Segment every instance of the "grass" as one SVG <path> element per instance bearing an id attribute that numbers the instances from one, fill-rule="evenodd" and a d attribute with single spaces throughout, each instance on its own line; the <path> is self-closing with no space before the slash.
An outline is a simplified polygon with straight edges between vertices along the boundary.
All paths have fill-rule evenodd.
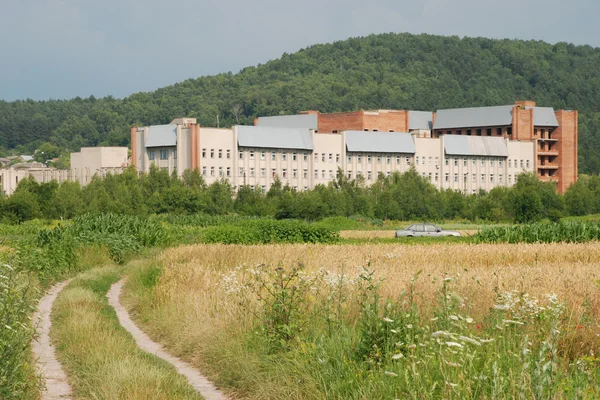
<path id="1" fill-rule="evenodd" d="M 119 324 L 113 309 L 107 303 L 106 294 L 112 284 L 121 278 L 124 271 L 122 267 L 106 267 L 91 270 L 80 275 L 58 296 L 53 313 L 53 327 L 51 333 L 53 343 L 58 343 L 57 354 L 69 377 L 76 399 L 125 399 L 129 400 L 144 399 L 202 399 L 173 368 L 163 361 L 138 349 L 133 339 Z"/>
<path id="2" fill-rule="evenodd" d="M 600 248 L 595 244 L 476 245 L 435 243 L 426 245 L 372 244 L 353 245 L 187 246 L 165 251 L 158 264 L 138 268 L 126 289 L 125 302 L 148 333 L 209 375 L 217 384 L 232 388 L 239 397 L 260 399 L 375 398 L 593 398 L 600 396 L 600 359 L 595 356 L 600 350 L 600 274 Z M 263 302 L 249 288 L 256 287 L 255 265 L 282 266 L 287 272 L 300 261 L 306 274 L 325 277 L 298 302 L 294 321 L 284 325 L 295 334 L 289 342 L 274 341 L 268 324 L 278 312 L 272 298 L 263 291 Z M 375 275 L 357 275 L 356 265 L 370 265 Z M 510 298 L 520 300 L 504 311 L 494 309 L 494 305 L 509 303 Z M 341 272 L 353 282 L 337 286 Z M 266 288 L 277 289 L 276 281 L 262 281 Z M 544 307 L 533 311 L 522 308 L 524 304 Z M 433 337 L 437 330 L 448 336 Z M 303 287 L 294 280 L 294 290 Z M 481 346 L 483 339 L 495 339 Z M 480 345 L 469 344 L 469 337 Z"/>

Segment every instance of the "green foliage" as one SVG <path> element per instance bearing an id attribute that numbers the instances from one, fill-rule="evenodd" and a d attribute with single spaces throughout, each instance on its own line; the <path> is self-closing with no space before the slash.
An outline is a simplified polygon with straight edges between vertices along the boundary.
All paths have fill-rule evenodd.
<path id="1" fill-rule="evenodd" d="M 560 222 L 554 223 L 544 222 L 531 224 L 508 226 L 492 226 L 481 229 L 475 237 L 475 241 L 479 243 L 554 243 L 563 242 L 576 243 L 600 240 L 600 223 L 583 221 L 579 222 Z"/>
<path id="2" fill-rule="evenodd" d="M 166 124 L 178 116 L 196 117 L 202 126 L 216 126 L 217 116 L 222 127 L 236 124 L 251 125 L 255 117 L 317 109 L 323 112 L 349 111 L 363 109 L 399 109 L 432 110 L 447 108 L 512 104 L 518 99 L 531 99 L 542 105 L 562 109 L 580 110 L 580 172 L 598 174 L 600 169 L 600 93 L 591 89 L 600 82 L 600 49 L 564 43 L 550 44 L 539 41 L 501 40 L 403 34 L 373 35 L 309 47 L 258 66 L 245 68 L 237 74 L 226 73 L 189 80 L 148 93 L 136 93 L 122 100 L 111 97 L 64 100 L 0 102 L 0 146 L 9 149 L 19 148 L 30 152 L 48 142 L 63 149 L 78 151 L 81 146 L 110 145 L 126 146 L 129 141 L 129 127 L 133 125 Z"/>
<path id="3" fill-rule="evenodd" d="M 33 336 L 33 329 L 29 323 L 29 319 L 32 312 L 30 294 L 31 286 L 24 280 L 24 276 L 18 273 L 9 265 L 0 263 L 0 391 L 0 398 L 7 400 L 31 398 L 36 387 L 35 372 L 33 367 L 29 361 L 30 357 L 29 346 Z"/>

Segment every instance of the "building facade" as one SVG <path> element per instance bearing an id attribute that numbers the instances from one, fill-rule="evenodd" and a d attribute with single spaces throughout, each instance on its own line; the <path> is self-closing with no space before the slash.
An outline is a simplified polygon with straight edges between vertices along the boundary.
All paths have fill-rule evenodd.
<path id="1" fill-rule="evenodd" d="M 366 184 L 373 184 L 380 175 L 389 176 L 395 171 L 404 172 L 414 167 L 416 171 L 438 188 L 458 190 L 467 193 L 475 193 L 480 190 L 488 191 L 497 186 L 513 186 L 519 173 L 536 171 L 536 143 L 531 140 L 512 140 L 508 135 L 476 136 L 435 133 L 435 113 L 407 111 L 407 112 L 384 111 L 334 114 L 323 123 L 319 122 L 321 114 L 310 112 L 295 116 L 258 118 L 254 126 L 235 126 L 230 129 L 201 128 L 194 119 L 178 119 L 167 125 L 132 128 L 132 159 L 139 171 L 148 172 L 152 164 L 169 172 L 181 174 L 185 169 L 198 169 L 208 184 L 224 178 L 235 187 L 246 185 L 267 191 L 277 178 L 297 190 L 309 190 L 320 184 L 326 184 L 335 178 L 339 169 L 349 179 L 362 178 Z M 395 130 L 408 127 L 405 132 Z M 336 118 L 343 122 L 334 124 Z M 332 130 L 323 133 L 320 129 Z"/>

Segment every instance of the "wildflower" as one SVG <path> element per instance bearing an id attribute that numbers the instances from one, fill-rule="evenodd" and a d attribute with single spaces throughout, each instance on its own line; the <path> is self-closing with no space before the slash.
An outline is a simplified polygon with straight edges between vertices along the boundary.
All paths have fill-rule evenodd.
<path id="1" fill-rule="evenodd" d="M 492 338 L 488 339 L 481 339 L 479 340 L 481 344 L 482 343 L 489 343 L 494 341 L 494 339 Z"/>
<path id="2" fill-rule="evenodd" d="M 454 321 L 458 321 L 459 319 L 458 317 L 454 315 L 450 315 L 449 318 L 450 319 Z"/>
<path id="3" fill-rule="evenodd" d="M 445 342 L 446 345 L 450 347 L 454 347 L 463 348 L 463 345 L 459 343 L 455 342 Z"/>
<path id="4" fill-rule="evenodd" d="M 392 356 L 393 361 L 394 360 L 398 360 L 404 357 L 402 353 L 399 353 Z"/>
<path id="5" fill-rule="evenodd" d="M 392 329 L 389 331 L 395 334 L 399 333 L 396 331 L 398 330 L 393 329 Z"/>
<path id="6" fill-rule="evenodd" d="M 507 304 L 495 304 L 493 308 L 496 310 L 503 311 L 508 311 L 510 308 L 511 307 Z"/>
<path id="7" fill-rule="evenodd" d="M 434 322 L 438 320 L 438 317 L 433 317 L 435 318 L 431 318 L 430 321 Z"/>
<path id="8" fill-rule="evenodd" d="M 397 377 L 398 375 L 396 373 L 389 371 L 385 371 L 384 374 L 388 376 Z"/>
<path id="9" fill-rule="evenodd" d="M 474 322 L 474 321 L 471 317 L 467 317 L 466 320 L 466 322 L 470 324 Z"/>
<path id="10" fill-rule="evenodd" d="M 388 323 L 392 323 L 395 321 L 387 317 L 384 317 L 383 320 L 384 321 Z"/>
<path id="11" fill-rule="evenodd" d="M 463 341 L 477 346 L 481 346 L 481 343 L 476 340 L 469 337 L 463 336 L 459 336 L 459 339 Z"/>
<path id="12" fill-rule="evenodd" d="M 524 322 L 512 320 L 503 320 L 503 323 L 509 325 L 507 324 L 520 325 L 524 325 Z"/>
<path id="13" fill-rule="evenodd" d="M 454 363 L 449 361 L 445 361 L 446 364 L 452 367 L 460 367 L 463 365 L 456 363 Z"/>
<path id="14" fill-rule="evenodd" d="M 413 327 L 413 325 L 411 324 L 409 324 L 405 327 L 408 329 L 412 329 Z"/>
<path id="15" fill-rule="evenodd" d="M 447 338 L 452 336 L 449 332 L 443 331 L 435 331 L 437 332 L 433 332 L 431 336 L 434 338 L 443 338 L 441 337 Z"/>
<path id="16" fill-rule="evenodd" d="M 445 380 L 445 384 L 446 384 L 452 387 L 453 388 L 457 387 L 459 385 L 454 383 L 453 383 L 446 381 Z"/>
<path id="17" fill-rule="evenodd" d="M 445 282 L 450 282 L 454 280 L 454 279 L 450 277 L 447 277 L 442 280 Z"/>
<path id="18" fill-rule="evenodd" d="M 416 348 L 416 345 L 414 344 L 412 344 L 408 346 L 408 349 L 412 349 L 411 350 Z"/>

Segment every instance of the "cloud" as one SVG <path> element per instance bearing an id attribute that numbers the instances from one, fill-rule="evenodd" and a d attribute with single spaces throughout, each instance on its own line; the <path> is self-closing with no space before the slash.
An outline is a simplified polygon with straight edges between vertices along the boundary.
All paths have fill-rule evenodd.
<path id="1" fill-rule="evenodd" d="M 199 0 L 31 0 L 9 1 L 0 14 L 0 37 L 8 39 L 0 41 L 0 97 L 8 100 L 29 97 L 40 99 L 110 94 L 121 97 L 137 91 L 147 91 L 193 77 L 230 71 L 235 72 L 245 66 L 261 63 L 315 43 L 322 43 L 375 33 L 392 32 L 428 33 L 465 36 L 506 37 L 600 45 L 600 37 L 595 19 L 600 9 L 600 5 L 591 0 L 574 0 L 570 2 L 555 0 L 505 0 L 501 2 L 488 0 L 345 0 L 306 0 L 302 2 L 225 0 L 218 2 Z"/>

